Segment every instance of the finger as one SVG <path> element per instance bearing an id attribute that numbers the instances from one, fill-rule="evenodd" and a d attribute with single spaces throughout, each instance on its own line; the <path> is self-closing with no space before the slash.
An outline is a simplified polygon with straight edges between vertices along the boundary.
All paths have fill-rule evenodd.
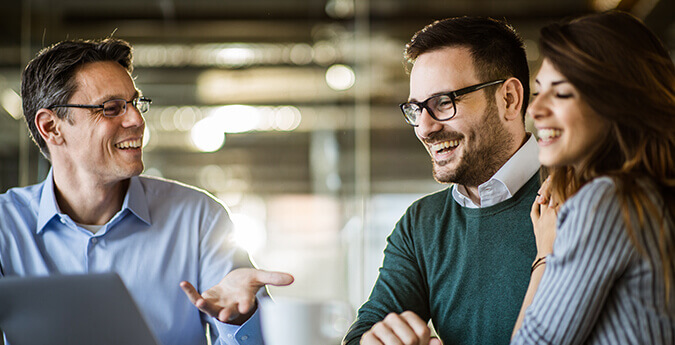
<path id="1" fill-rule="evenodd" d="M 540 217 L 540 205 L 536 200 L 532 205 L 530 214 L 531 220 L 533 224 L 537 222 Z"/>
<path id="2" fill-rule="evenodd" d="M 374 325 L 370 330 L 371 334 L 384 344 L 389 345 L 406 345 L 398 337 L 387 321 L 386 323 L 386 317 L 385 320 L 379 322 Z M 391 313 L 395 315 L 397 314 Z"/>
<path id="3" fill-rule="evenodd" d="M 430 340 L 429 345 L 443 345 L 443 344 L 440 339 L 436 338 L 434 338 Z"/>
<path id="4" fill-rule="evenodd" d="M 255 296 L 249 296 L 247 299 L 246 297 L 238 299 L 237 307 L 236 310 L 241 314 L 246 314 L 248 313 L 255 307 L 256 303 Z"/>
<path id="5" fill-rule="evenodd" d="M 180 286 L 191 302 L 194 305 L 200 310 L 205 313 L 211 316 L 217 315 L 217 308 L 215 307 L 205 299 L 199 293 L 192 284 L 186 281 L 180 282 Z"/>
<path id="6" fill-rule="evenodd" d="M 385 324 L 389 327 L 400 341 L 404 344 L 425 344 L 420 342 L 420 340 L 412 326 L 409 324 L 409 320 L 401 314 L 390 313 L 384 320 Z M 417 317 L 413 312 L 408 312 L 413 315 L 410 319 Z"/>
<path id="7" fill-rule="evenodd" d="M 540 188 L 537 193 L 538 195 L 538 202 L 544 204 L 542 203 L 547 203 L 551 197 L 550 185 L 551 183 L 551 176 L 548 176 L 547 178 L 542 184 Z"/>
<path id="8" fill-rule="evenodd" d="M 381 341 L 374 335 L 372 331 L 367 331 L 367 332 L 363 334 L 360 340 L 360 345 L 386 345 Z"/>
<path id="9" fill-rule="evenodd" d="M 231 321 L 235 319 L 240 315 L 236 310 L 236 308 L 232 307 L 223 307 L 225 308 L 221 308 L 217 315 L 217 319 L 222 322 L 226 323 Z"/>
<path id="10" fill-rule="evenodd" d="M 202 300 L 202 297 L 192 284 L 186 281 L 182 281 L 179 285 L 190 301 L 193 305 L 196 305 L 198 301 Z"/>
<path id="11" fill-rule="evenodd" d="M 547 177 L 542 185 L 543 185 L 547 188 L 549 187 L 551 182 L 552 176 L 553 175 L 551 175 L 547 176 Z"/>
<path id="12" fill-rule="evenodd" d="M 212 304 L 202 297 L 192 284 L 186 281 L 180 283 L 181 288 L 187 296 L 191 303 L 201 311 L 205 313 L 210 316 L 215 317 L 219 313 L 219 308 Z"/>
<path id="13" fill-rule="evenodd" d="M 401 316 L 408 324 L 415 334 L 418 340 L 419 344 L 427 344 L 430 338 L 431 332 L 426 322 L 419 317 L 418 315 L 411 311 L 406 311 L 401 314 Z"/>
<path id="14" fill-rule="evenodd" d="M 290 274 L 283 272 L 279 272 L 260 270 L 255 270 L 255 276 L 254 278 L 258 285 L 262 286 L 264 285 L 283 286 L 290 285 L 294 281 L 294 277 Z"/>
<path id="15" fill-rule="evenodd" d="M 220 313 L 223 308 L 215 304 L 208 301 L 208 300 L 203 299 L 197 304 L 196 305 L 199 310 L 212 317 L 218 317 Z"/>
<path id="16" fill-rule="evenodd" d="M 548 207 L 552 208 L 556 208 L 559 207 L 559 204 L 555 198 L 551 198 L 549 202 L 548 203 Z"/>

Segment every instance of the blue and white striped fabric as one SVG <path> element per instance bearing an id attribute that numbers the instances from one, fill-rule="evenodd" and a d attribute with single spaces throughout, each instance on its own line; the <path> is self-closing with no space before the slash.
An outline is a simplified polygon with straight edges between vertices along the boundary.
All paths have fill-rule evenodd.
<path id="1" fill-rule="evenodd" d="M 638 240 L 642 242 L 650 259 L 641 255 L 629 238 L 614 181 L 604 176 L 590 182 L 564 204 L 559 213 L 557 227 L 558 231 L 553 253 L 548 257 L 545 271 L 533 301 L 526 313 L 523 324 L 511 344 L 675 344 L 675 289 L 670 289 L 670 305 L 666 305 L 666 294 L 661 261 L 658 248 L 659 220 L 647 213 L 645 226 L 640 229 Z M 666 226 L 672 230 L 674 225 L 670 214 Z"/>

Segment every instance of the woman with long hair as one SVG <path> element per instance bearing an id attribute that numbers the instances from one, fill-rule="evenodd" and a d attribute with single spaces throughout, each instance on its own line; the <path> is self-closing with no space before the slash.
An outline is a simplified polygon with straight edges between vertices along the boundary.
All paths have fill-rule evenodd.
<path id="1" fill-rule="evenodd" d="M 626 13 L 616 11 L 590 15 L 545 27 L 541 31 L 540 46 L 544 59 L 533 87 L 535 97 L 528 110 L 538 131 L 540 149 L 539 158 L 550 174 L 531 213 L 537 239 L 538 256 L 532 267 L 531 281 L 514 333 L 513 344 L 675 344 L 675 67 L 668 52 L 655 36 L 638 19 Z"/>

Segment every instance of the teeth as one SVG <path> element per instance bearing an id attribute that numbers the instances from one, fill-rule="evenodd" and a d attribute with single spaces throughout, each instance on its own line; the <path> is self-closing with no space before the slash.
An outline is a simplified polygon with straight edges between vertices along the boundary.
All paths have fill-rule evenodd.
<path id="1" fill-rule="evenodd" d="M 453 148 L 459 145 L 459 140 L 453 140 L 451 141 L 446 141 L 432 145 L 431 148 L 432 151 L 439 151 L 443 149 L 452 148 Z"/>
<path id="2" fill-rule="evenodd" d="M 121 143 L 115 144 L 115 147 L 122 149 L 134 148 L 138 148 L 141 147 L 142 143 L 142 139 L 138 139 L 134 140 L 131 140 L 125 141 Z"/>
<path id="3" fill-rule="evenodd" d="M 545 140 L 549 140 L 555 138 L 560 137 L 562 133 L 562 131 L 558 129 L 547 128 L 543 128 L 538 130 L 538 134 L 540 139 Z"/>

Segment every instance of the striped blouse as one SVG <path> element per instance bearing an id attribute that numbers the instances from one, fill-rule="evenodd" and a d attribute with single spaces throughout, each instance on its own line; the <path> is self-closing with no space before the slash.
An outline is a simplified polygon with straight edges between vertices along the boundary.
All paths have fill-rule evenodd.
<path id="1" fill-rule="evenodd" d="M 594 179 L 563 205 L 559 213 L 557 223 L 557 236 L 554 246 L 554 252 L 548 257 L 545 271 L 533 301 L 527 311 L 521 328 L 513 339 L 513 344 L 675 344 L 675 288 L 670 288 L 670 304 L 666 305 L 666 292 L 658 246 L 659 220 L 647 213 L 646 222 L 639 238 L 651 260 L 647 259 L 640 254 L 629 238 L 614 182 L 608 177 Z M 671 214 L 665 224 L 672 231 L 674 225 Z"/>

